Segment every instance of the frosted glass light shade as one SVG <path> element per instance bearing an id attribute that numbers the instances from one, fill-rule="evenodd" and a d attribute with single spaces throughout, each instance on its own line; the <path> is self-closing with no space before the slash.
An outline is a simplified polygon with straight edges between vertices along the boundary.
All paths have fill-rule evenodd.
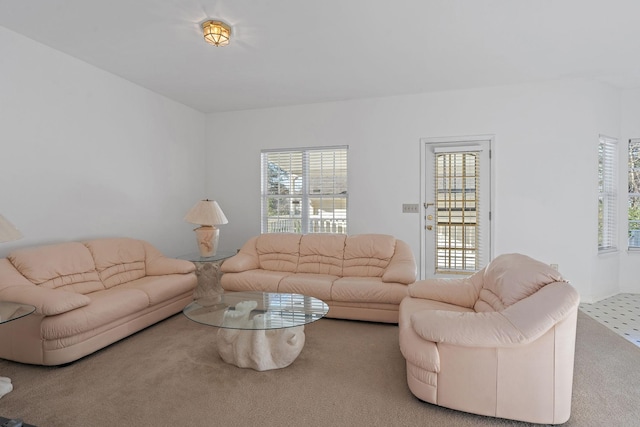
<path id="1" fill-rule="evenodd" d="M 0 214 L 0 242 L 6 242 L 10 241 L 17 240 L 23 237 L 19 230 L 18 230 L 6 219 Z"/>
<path id="2" fill-rule="evenodd" d="M 224 46 L 228 45 L 230 40 L 231 34 L 231 28 L 223 22 L 210 20 L 203 23 L 202 26 L 204 38 L 206 42 L 215 46 Z"/>
<path id="3" fill-rule="evenodd" d="M 219 225 L 229 223 L 225 215 L 216 201 L 206 199 L 200 201 L 194 205 L 184 218 L 188 222 L 194 224 L 210 226 Z"/>

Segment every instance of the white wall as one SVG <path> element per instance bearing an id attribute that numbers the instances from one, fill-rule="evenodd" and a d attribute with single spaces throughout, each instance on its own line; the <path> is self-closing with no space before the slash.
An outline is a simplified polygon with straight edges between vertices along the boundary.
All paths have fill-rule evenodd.
<path id="1" fill-rule="evenodd" d="M 208 187 L 210 196 L 218 200 L 230 222 L 221 231 L 221 248 L 237 249 L 250 237 L 260 233 L 260 149 L 349 144 L 350 233 L 388 233 L 408 242 L 418 258 L 420 242 L 419 215 L 401 213 L 401 204 L 419 202 L 420 175 L 419 138 L 495 134 L 494 159 L 494 255 L 511 252 L 522 252 L 546 262 L 559 264 L 560 270 L 580 291 L 585 301 L 610 293 L 617 285 L 618 257 L 597 257 L 597 142 L 600 133 L 618 137 L 620 130 L 620 105 L 618 92 L 606 86 L 581 80 L 568 80 L 535 84 L 298 106 L 292 107 L 212 114 L 208 116 L 207 138 L 209 146 Z"/>
<path id="2" fill-rule="evenodd" d="M 420 201 L 419 138 L 494 134 L 494 254 L 519 251 L 549 263 L 557 263 L 587 301 L 617 293 L 619 264 L 623 289 L 640 290 L 633 282 L 638 269 L 631 255 L 598 256 L 596 248 L 597 134 L 620 137 L 621 115 L 625 138 L 640 135 L 635 119 L 640 111 L 640 92 L 625 93 L 622 111 L 618 91 L 582 79 L 502 87 L 204 115 L 0 27 L 0 48 L 4 56 L 0 74 L 0 211 L 20 228 L 26 238 L 0 246 L 0 257 L 17 247 L 102 236 L 129 236 L 147 239 L 171 256 L 194 250 L 192 226 L 181 220 L 188 209 L 201 197 L 217 199 L 231 222 L 222 227 L 221 249 L 233 250 L 260 231 L 259 154 L 261 149 L 345 144 L 350 146 L 350 233 L 388 233 L 408 242 L 418 257 L 420 244 L 419 215 L 401 213 L 401 204 Z"/>
<path id="3" fill-rule="evenodd" d="M 205 196 L 204 119 L 203 114 L 0 27 L 0 50 L 2 57 L 0 78 L 0 212 L 21 230 L 25 238 L 15 242 L 0 244 L 0 256 L 5 256 L 11 249 L 39 244 L 104 236 L 125 236 L 146 239 L 171 256 L 196 250 L 191 225 L 182 220 L 185 213 L 198 199 Z"/>

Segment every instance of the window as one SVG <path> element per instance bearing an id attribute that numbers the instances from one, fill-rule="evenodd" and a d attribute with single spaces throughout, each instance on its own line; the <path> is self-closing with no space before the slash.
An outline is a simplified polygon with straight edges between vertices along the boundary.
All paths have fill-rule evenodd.
<path id="1" fill-rule="evenodd" d="M 640 139 L 630 139 L 628 147 L 628 248 L 640 249 Z"/>
<path id="2" fill-rule="evenodd" d="M 599 180 L 598 199 L 598 251 L 612 251 L 617 249 L 616 240 L 616 212 L 617 196 L 616 192 L 617 158 L 617 140 L 600 135 L 598 149 L 598 176 Z"/>
<path id="3" fill-rule="evenodd" d="M 347 234 L 347 209 L 348 201 L 347 178 L 347 146 L 331 147 L 306 148 L 291 150 L 262 150 L 261 155 L 262 172 L 261 193 L 261 203 L 262 233 L 288 232 L 293 233 L 336 233 Z"/>
<path id="4" fill-rule="evenodd" d="M 479 154 L 476 152 L 436 153 L 436 174 L 435 178 L 436 188 L 436 233 L 437 239 L 436 254 L 436 272 L 444 273 L 461 272 L 473 272 L 479 269 L 480 232 L 478 216 L 479 194 Z"/>

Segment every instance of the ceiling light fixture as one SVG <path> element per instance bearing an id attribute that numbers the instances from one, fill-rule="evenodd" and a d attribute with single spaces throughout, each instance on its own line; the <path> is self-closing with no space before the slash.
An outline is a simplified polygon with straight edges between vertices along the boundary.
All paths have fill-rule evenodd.
<path id="1" fill-rule="evenodd" d="M 206 42 L 215 46 L 225 46 L 229 44 L 231 33 L 231 28 L 226 24 L 220 21 L 209 20 L 202 24 L 204 38 Z"/>

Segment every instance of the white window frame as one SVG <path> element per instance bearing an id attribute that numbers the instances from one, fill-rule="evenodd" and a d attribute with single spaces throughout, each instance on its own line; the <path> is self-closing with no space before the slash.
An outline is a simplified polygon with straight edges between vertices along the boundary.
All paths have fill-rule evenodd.
<path id="1" fill-rule="evenodd" d="M 348 226 L 348 146 L 325 146 L 321 147 L 311 147 L 261 150 L 261 233 L 285 232 L 306 234 L 315 233 L 324 233 L 347 234 Z M 274 182 L 269 180 L 269 158 L 296 159 L 296 168 L 302 168 L 294 173 L 283 171 L 282 177 L 277 180 L 287 187 L 286 194 L 274 194 L 270 187 Z M 269 202 L 278 199 L 285 202 L 285 210 L 289 214 L 277 215 L 269 215 Z M 343 165 L 325 163 L 325 157 L 335 160 L 344 161 L 344 172 L 335 175 L 336 168 Z M 313 206 L 314 201 L 331 206 L 327 208 Z M 286 203 L 292 204 L 288 209 Z"/>
<path id="2" fill-rule="evenodd" d="M 617 239 L 617 205 L 618 201 L 617 194 L 617 185 L 618 141 L 616 138 L 600 135 L 598 146 L 598 227 L 597 231 L 598 241 L 598 249 L 599 253 L 614 252 L 618 250 Z"/>

